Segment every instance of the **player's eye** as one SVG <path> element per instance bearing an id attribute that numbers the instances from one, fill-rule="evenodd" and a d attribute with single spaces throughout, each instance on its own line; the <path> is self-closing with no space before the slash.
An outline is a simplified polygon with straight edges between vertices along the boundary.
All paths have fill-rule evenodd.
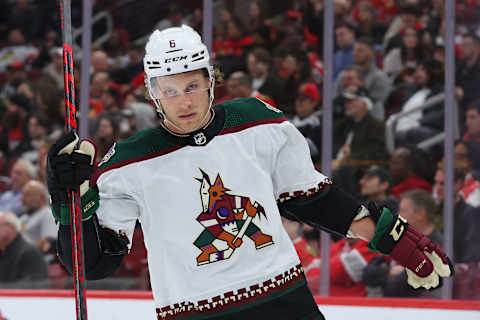
<path id="1" fill-rule="evenodd" d="M 164 90 L 164 96 L 168 97 L 172 97 L 177 95 L 177 91 L 174 89 L 168 88 Z"/>
<path id="2" fill-rule="evenodd" d="M 198 89 L 198 84 L 196 83 L 193 83 L 189 84 L 186 90 L 186 93 L 190 93 Z"/>

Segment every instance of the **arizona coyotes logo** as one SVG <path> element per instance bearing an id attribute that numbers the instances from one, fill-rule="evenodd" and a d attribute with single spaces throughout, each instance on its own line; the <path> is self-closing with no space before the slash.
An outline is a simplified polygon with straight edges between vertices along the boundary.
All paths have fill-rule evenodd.
<path id="1" fill-rule="evenodd" d="M 227 259 L 229 259 L 235 250 L 242 245 L 244 235 L 247 235 L 254 243 L 256 249 L 258 250 L 273 244 L 273 240 L 271 236 L 263 233 L 252 221 L 257 215 L 259 219 L 263 216 L 266 220 L 266 216 L 263 207 L 255 201 L 253 202 L 247 197 L 230 194 L 228 189 L 224 186 L 220 175 L 217 175 L 214 184 L 211 183 L 208 175 L 200 169 L 203 178 L 194 178 L 201 183 L 200 190 L 200 194 L 202 205 L 202 212 L 196 219 L 205 229 L 194 242 L 194 245 L 202 251 L 197 258 L 197 265 L 203 265 Z M 224 241 L 226 249 L 220 250 L 212 243 L 216 240 Z"/>

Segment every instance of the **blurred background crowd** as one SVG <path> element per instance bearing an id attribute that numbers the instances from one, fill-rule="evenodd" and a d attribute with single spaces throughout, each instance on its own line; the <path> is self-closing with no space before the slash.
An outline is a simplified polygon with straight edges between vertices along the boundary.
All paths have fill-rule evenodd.
<path id="1" fill-rule="evenodd" d="M 334 0 L 334 61 L 323 62 L 324 0 L 213 1 L 213 61 L 223 72 L 226 83 L 216 88 L 216 103 L 236 98 L 257 97 L 282 110 L 307 139 L 313 161 L 319 165 L 322 152 L 322 103 L 324 62 L 333 64 L 333 180 L 341 187 L 361 198 L 389 207 L 434 241 L 442 243 L 445 164 L 443 157 L 444 118 L 445 17 L 443 0 Z M 53 0 L 0 0 L 0 288 L 72 288 L 71 278 L 59 263 L 55 253 L 57 227 L 50 212 L 48 195 L 45 184 L 45 157 L 50 145 L 62 134 L 64 126 L 63 65 L 57 2 Z M 103 157 L 112 144 L 146 128 L 156 126 L 158 121 L 153 107 L 145 97 L 142 60 L 146 41 L 152 30 L 187 24 L 202 33 L 202 1 L 130 1 L 96 0 L 93 9 L 94 15 L 108 17 L 93 24 L 93 49 L 91 53 L 89 110 L 88 117 L 89 135 L 98 147 L 98 160 Z M 480 0 L 458 0 L 456 4 L 455 50 L 456 86 L 454 174 L 454 262 L 457 267 L 452 294 L 455 299 L 480 300 L 480 140 Z M 333 239 L 330 255 L 330 296 L 438 297 L 440 293 L 409 289 L 405 270 L 387 257 L 371 253 L 362 239 Z M 88 282 L 88 288 L 149 290 L 146 254 L 141 231 L 137 227 L 131 252 L 113 278 Z M 290 221 L 283 222 L 298 252 L 313 293 L 318 294 L 321 267 L 319 233 L 310 227 Z M 82 26 L 81 0 L 72 0 L 72 20 L 75 30 Z M 79 88 L 81 56 L 75 51 L 75 79 Z M 74 31 L 74 42 L 79 43 L 79 38 Z"/>

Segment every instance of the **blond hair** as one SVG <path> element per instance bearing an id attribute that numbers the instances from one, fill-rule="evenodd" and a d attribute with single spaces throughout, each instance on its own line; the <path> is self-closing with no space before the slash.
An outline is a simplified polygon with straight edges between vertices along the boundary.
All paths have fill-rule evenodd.
<path id="1" fill-rule="evenodd" d="M 12 226 L 17 232 L 20 232 L 21 230 L 21 223 L 17 216 L 13 213 L 12 212 L 0 211 L 0 219 L 2 216 L 5 220 L 5 223 Z"/>

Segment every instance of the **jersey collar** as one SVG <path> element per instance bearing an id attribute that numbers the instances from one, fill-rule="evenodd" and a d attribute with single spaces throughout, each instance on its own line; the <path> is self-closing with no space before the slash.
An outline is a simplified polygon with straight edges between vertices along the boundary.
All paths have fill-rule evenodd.
<path id="1" fill-rule="evenodd" d="M 215 106 L 211 109 L 212 117 L 209 123 L 204 127 L 187 134 L 181 134 L 175 133 L 169 129 L 162 123 L 160 124 L 159 129 L 165 133 L 165 137 L 171 142 L 177 145 L 204 146 L 207 144 L 223 129 L 225 121 L 225 110 L 221 107 Z"/>

